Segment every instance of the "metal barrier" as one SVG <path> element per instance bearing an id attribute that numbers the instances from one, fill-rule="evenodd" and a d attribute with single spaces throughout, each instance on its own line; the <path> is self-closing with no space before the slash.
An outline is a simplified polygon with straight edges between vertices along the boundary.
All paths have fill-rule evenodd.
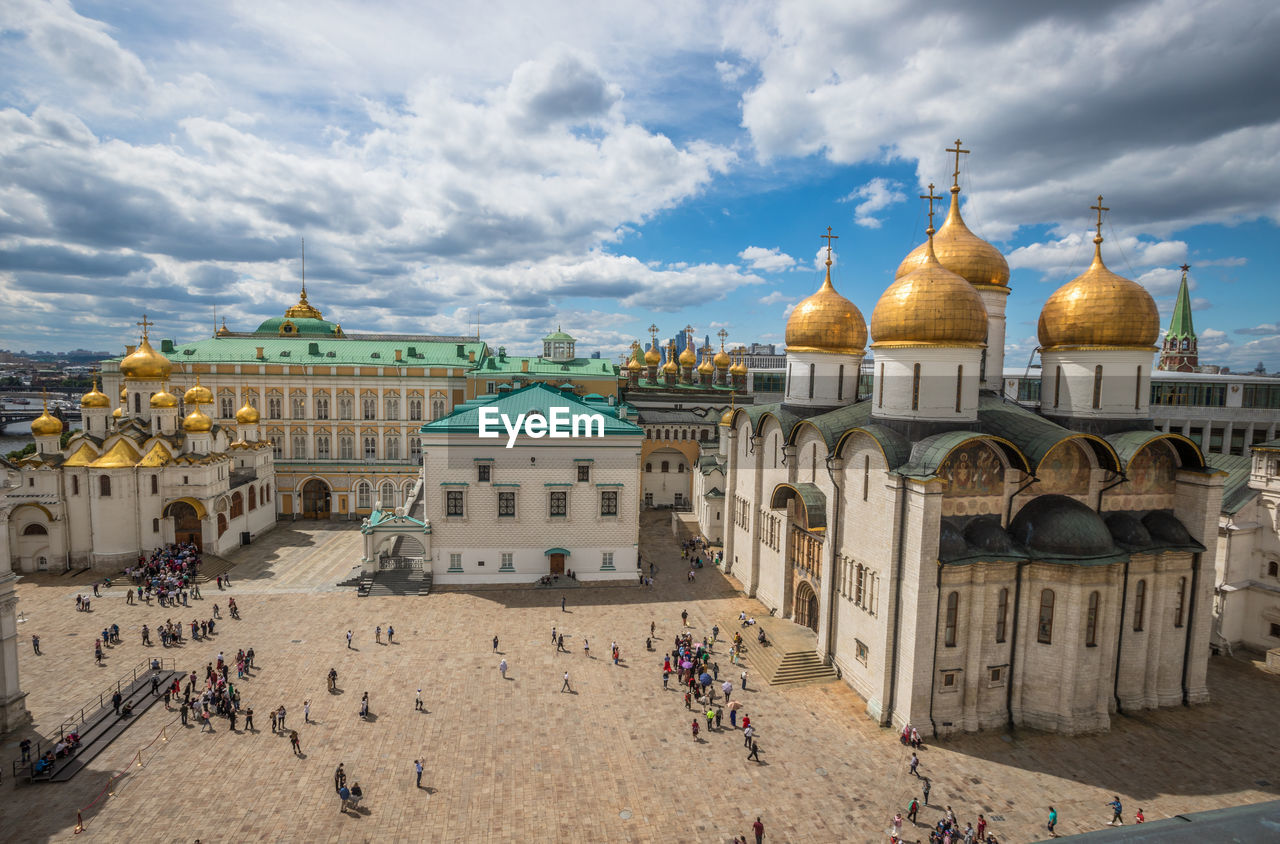
<path id="1" fill-rule="evenodd" d="M 410 570 L 419 571 L 423 569 L 423 557 L 390 556 L 379 559 L 379 570 Z"/>

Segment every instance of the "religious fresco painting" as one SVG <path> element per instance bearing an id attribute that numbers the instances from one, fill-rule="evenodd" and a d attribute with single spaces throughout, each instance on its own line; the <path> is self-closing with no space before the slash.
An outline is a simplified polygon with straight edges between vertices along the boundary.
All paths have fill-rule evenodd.
<path id="1" fill-rule="evenodd" d="M 1002 512 L 1005 468 L 1003 463 L 990 445 L 980 441 L 975 441 L 954 450 L 943 463 L 938 472 L 938 476 L 947 482 L 943 497 L 943 516 L 968 515 Z"/>
<path id="2" fill-rule="evenodd" d="M 1169 444 L 1156 440 L 1144 447 L 1132 460 L 1129 467 L 1127 482 L 1116 488 L 1115 498 L 1108 494 L 1108 508 L 1136 511 L 1173 508 L 1175 503 L 1177 460 Z"/>
<path id="3" fill-rule="evenodd" d="M 1037 495 L 1053 493 L 1079 497 L 1086 496 L 1089 490 L 1091 463 L 1081 447 L 1074 441 L 1066 441 L 1056 445 L 1042 461 L 1036 472 L 1037 482 L 1035 489 Z"/>

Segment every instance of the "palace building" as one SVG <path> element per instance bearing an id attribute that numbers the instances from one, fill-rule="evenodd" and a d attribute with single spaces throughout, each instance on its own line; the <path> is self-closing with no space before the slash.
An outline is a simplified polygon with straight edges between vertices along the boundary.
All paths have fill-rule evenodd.
<path id="1" fill-rule="evenodd" d="M 1223 481 L 1191 439 L 1153 427 L 1149 398 L 1152 364 L 1161 327 L 1154 301 L 1143 287 L 1108 270 L 1101 257 L 1101 200 L 1093 261 L 1086 271 L 1048 297 L 1039 320 L 1043 386 L 1038 413 L 1004 397 L 1001 385 L 1009 268 L 998 250 L 969 231 L 960 214 L 957 147 L 950 210 L 940 231 L 930 223 L 927 240 L 905 258 L 871 317 L 872 390 L 859 401 L 858 376 L 867 351 L 868 327 L 857 307 L 836 291 L 829 266 L 819 291 L 795 307 L 786 324 L 786 378 L 782 402 L 735 409 L 722 421 L 723 457 L 709 460 L 701 487 L 722 492 L 725 567 L 777 614 L 813 631 L 813 647 L 865 700 L 868 713 L 883 725 L 913 724 L 926 736 L 1016 725 L 1069 733 L 1105 730 L 1113 713 L 1205 701 L 1213 593 L 1213 568 Z"/>

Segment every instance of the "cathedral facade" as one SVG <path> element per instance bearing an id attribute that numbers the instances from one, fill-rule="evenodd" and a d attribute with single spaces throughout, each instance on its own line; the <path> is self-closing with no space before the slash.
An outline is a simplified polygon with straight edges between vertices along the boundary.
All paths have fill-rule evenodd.
<path id="1" fill-rule="evenodd" d="M 857 308 L 834 289 L 829 264 L 822 288 L 795 308 L 788 320 L 785 395 L 781 403 L 734 409 L 723 416 L 721 457 L 707 461 L 707 487 L 724 488 L 724 566 L 776 614 L 814 630 L 816 649 L 865 700 L 868 713 L 880 723 L 936 735 L 1017 725 L 1067 733 L 1105 730 L 1115 712 L 1206 701 L 1214 553 L 1222 480 L 1188 438 L 1155 430 L 1149 414 L 1150 374 L 1160 328 L 1156 305 L 1144 288 L 1107 270 L 1101 258 L 1101 203 L 1093 264 L 1047 300 L 1038 325 L 1045 388 L 1039 414 L 1000 395 L 1009 271 L 1002 254 L 968 230 L 960 214 L 958 185 L 953 185 L 949 215 L 941 228 L 905 258 L 871 316 L 874 385 L 870 397 L 857 401 L 857 376 L 867 349 L 868 328 Z"/>

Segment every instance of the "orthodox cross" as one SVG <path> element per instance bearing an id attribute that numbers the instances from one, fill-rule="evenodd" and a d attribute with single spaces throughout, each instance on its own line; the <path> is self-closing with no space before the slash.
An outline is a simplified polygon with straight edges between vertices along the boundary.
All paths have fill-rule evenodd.
<path id="1" fill-rule="evenodd" d="M 953 173 L 953 186 L 958 188 L 959 163 L 961 154 L 968 154 L 970 151 L 961 148 L 961 141 L 957 138 L 954 148 L 947 148 L 946 152 L 954 153 L 955 157 L 955 165 Z"/>
<path id="2" fill-rule="evenodd" d="M 684 332 L 686 336 L 686 346 L 691 345 L 692 341 L 692 335 L 693 329 L 692 325 L 686 325 Z"/>
<path id="3" fill-rule="evenodd" d="M 148 321 L 146 314 L 144 313 L 141 321 L 134 324 L 142 326 L 142 336 L 145 341 L 148 337 L 148 330 L 149 326 L 156 324 L 152 321 Z"/>
<path id="4" fill-rule="evenodd" d="M 826 263 L 829 267 L 832 263 L 831 261 L 832 241 L 840 237 L 832 234 L 832 227 L 828 225 L 827 234 L 821 235 L 820 238 L 827 240 L 827 259 Z"/>
<path id="5" fill-rule="evenodd" d="M 716 336 L 720 339 L 721 345 L 721 351 L 724 352 L 725 340 L 729 334 L 726 329 L 723 328 L 718 331 Z"/>
<path id="6" fill-rule="evenodd" d="M 1111 210 L 1107 207 L 1101 205 L 1103 198 L 1100 194 L 1097 198 L 1098 205 L 1090 206 L 1091 210 L 1097 210 L 1096 236 L 1101 239 L 1101 229 L 1103 212 Z"/>
<path id="7" fill-rule="evenodd" d="M 943 197 L 939 196 L 933 194 L 935 186 L 932 182 L 928 185 L 929 193 L 926 195 L 920 195 L 920 198 L 929 200 L 929 208 L 928 212 L 929 222 L 929 232 L 931 235 L 934 231 L 933 219 L 934 215 L 934 209 L 933 205 L 935 200 L 939 200 Z"/>

